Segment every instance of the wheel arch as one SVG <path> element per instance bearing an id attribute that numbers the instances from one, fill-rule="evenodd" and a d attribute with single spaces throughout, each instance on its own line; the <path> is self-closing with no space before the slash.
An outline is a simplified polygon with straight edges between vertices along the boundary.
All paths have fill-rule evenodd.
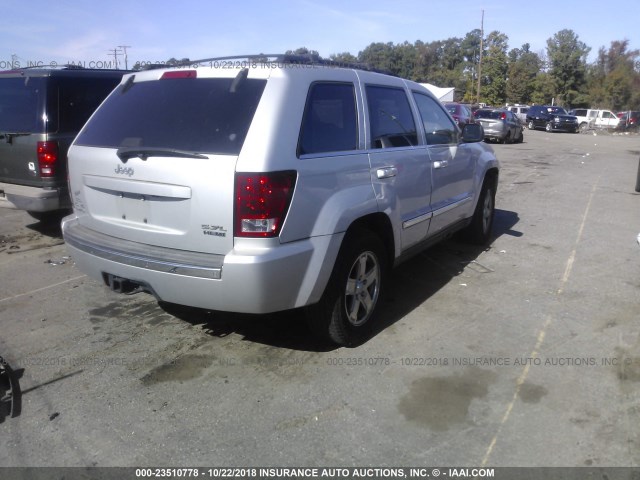
<path id="1" fill-rule="evenodd" d="M 358 230 L 367 230 L 377 235 L 381 240 L 385 248 L 385 252 L 387 256 L 387 265 L 393 265 L 396 254 L 396 242 L 391 221 L 387 215 L 381 212 L 377 212 L 359 218 L 353 221 L 347 230 L 343 242 L 343 244 L 350 235 L 356 235 Z"/>

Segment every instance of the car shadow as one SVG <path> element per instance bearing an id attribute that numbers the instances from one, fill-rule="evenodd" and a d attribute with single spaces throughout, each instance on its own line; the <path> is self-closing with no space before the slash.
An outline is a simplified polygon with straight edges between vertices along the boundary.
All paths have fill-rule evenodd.
<path id="1" fill-rule="evenodd" d="M 54 239 L 62 239 L 62 234 L 60 221 L 42 220 L 44 221 L 38 221 L 34 223 L 26 225 L 27 228 L 40 234 L 46 237 Z"/>
<path id="2" fill-rule="evenodd" d="M 491 247 L 480 247 L 463 243 L 455 236 L 422 252 L 391 271 L 387 281 L 386 291 L 381 300 L 377 314 L 377 327 L 364 343 L 397 322 L 430 298 L 457 276 L 484 251 Z M 299 309 L 262 315 L 255 315 L 221 312 L 177 305 L 161 301 L 160 306 L 165 312 L 193 325 L 200 325 L 209 336 L 224 337 L 231 334 L 241 335 L 243 340 L 286 349 L 315 352 L 326 352 L 334 350 L 340 347 L 329 344 L 313 335 L 306 326 L 304 309 Z M 509 211 L 496 209 L 494 223 L 492 242 L 503 235 L 519 237 L 523 234 L 513 229 L 519 220 L 518 213 Z"/>
<path id="3" fill-rule="evenodd" d="M 37 214 L 31 214 L 32 223 L 26 225 L 27 228 L 42 235 L 56 239 L 62 239 L 61 224 L 62 219 L 73 211 L 69 210 L 59 210 L 61 211 L 49 212 L 36 215 Z"/>

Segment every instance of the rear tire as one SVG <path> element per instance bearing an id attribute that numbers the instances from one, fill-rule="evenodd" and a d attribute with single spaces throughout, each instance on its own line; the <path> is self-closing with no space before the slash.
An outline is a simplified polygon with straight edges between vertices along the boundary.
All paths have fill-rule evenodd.
<path id="1" fill-rule="evenodd" d="M 528 124 L 528 129 L 530 130 L 534 130 L 535 128 L 534 122 L 533 121 L 529 121 Z"/>
<path id="2" fill-rule="evenodd" d="M 375 318 L 375 313 L 386 275 L 387 265 L 386 251 L 380 238 L 368 230 L 360 229 L 354 231 L 345 239 L 337 259 L 331 276 L 322 298 L 318 303 L 307 308 L 307 320 L 310 328 L 313 332 L 332 343 L 344 346 L 355 346 L 366 340 L 371 333 Z"/>
<path id="3" fill-rule="evenodd" d="M 524 139 L 523 130 L 524 129 L 521 129 L 518 136 L 517 137 L 515 142 L 518 143 L 522 143 Z"/>

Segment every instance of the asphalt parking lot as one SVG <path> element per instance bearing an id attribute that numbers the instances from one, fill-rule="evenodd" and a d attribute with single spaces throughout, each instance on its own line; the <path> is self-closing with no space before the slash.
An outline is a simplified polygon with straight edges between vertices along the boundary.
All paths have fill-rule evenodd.
<path id="1" fill-rule="evenodd" d="M 299 311 L 263 316 L 243 316 L 158 305 L 150 295 L 121 296 L 81 274 L 67 255 L 58 227 L 34 222 L 25 212 L 0 209 L 0 354 L 16 373 L 20 384 L 19 410 L 11 416 L 5 401 L 0 412 L 0 466 L 478 466 L 640 466 L 640 248 L 636 240 L 640 227 L 640 195 L 634 191 L 640 153 L 640 136 L 545 133 L 525 131 L 524 144 L 493 146 L 502 164 L 494 239 L 488 249 L 477 249 L 452 240 L 430 249 L 393 272 L 382 308 L 383 324 L 375 337 L 356 349 L 329 349 L 310 338 Z"/>

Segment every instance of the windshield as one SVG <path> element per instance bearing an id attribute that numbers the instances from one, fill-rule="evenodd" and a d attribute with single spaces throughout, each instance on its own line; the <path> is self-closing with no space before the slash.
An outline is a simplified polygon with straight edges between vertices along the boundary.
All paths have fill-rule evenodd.
<path id="1" fill-rule="evenodd" d="M 45 96 L 45 82 L 43 78 L 26 77 L 0 78 L 0 132 L 17 133 L 46 133 L 46 120 L 44 100 Z"/>
<path id="2" fill-rule="evenodd" d="M 568 113 L 563 108 L 559 107 L 548 107 L 547 110 L 549 113 L 556 114 L 565 115 Z"/>
<path id="3" fill-rule="evenodd" d="M 80 145 L 115 148 L 132 147 L 154 149 L 171 149 L 204 153 L 236 155 L 240 152 L 267 80 L 247 79 L 232 87 L 234 78 L 199 79 L 191 78 L 172 78 L 134 83 L 130 80 L 118 87 L 98 110 L 79 135 L 75 143 Z"/>

